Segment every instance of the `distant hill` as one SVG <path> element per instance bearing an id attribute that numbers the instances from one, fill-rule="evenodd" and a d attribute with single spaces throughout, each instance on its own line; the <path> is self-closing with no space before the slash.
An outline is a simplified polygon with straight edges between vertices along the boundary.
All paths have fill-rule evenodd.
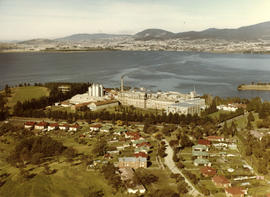
<path id="1" fill-rule="evenodd" d="M 270 40 L 270 22 L 265 22 L 263 23 L 256 24 L 254 25 L 241 27 L 237 29 L 219 29 L 213 28 L 207 29 L 203 31 L 192 31 L 180 33 L 174 33 L 159 29 L 147 29 L 134 35 L 134 38 L 138 40 L 152 40 L 156 39 L 163 40 L 171 38 L 197 39 L 213 39 L 236 40 L 240 40 L 238 41 L 247 40 L 252 40 L 265 39 Z"/>
<path id="2" fill-rule="evenodd" d="M 211 28 L 203 31 L 197 32 L 194 31 L 181 33 L 176 34 L 176 37 L 179 38 L 197 39 L 206 38 L 216 39 L 235 40 L 251 40 L 266 39 L 270 39 L 270 22 L 264 22 L 266 23 L 262 23 L 254 25 L 249 26 L 241 27 L 237 29 L 219 29 Z"/>
<path id="3" fill-rule="evenodd" d="M 54 40 L 46 39 L 30 39 L 32 40 L 21 41 L 23 42 L 18 42 L 18 44 L 35 45 L 39 45 L 50 44 L 56 43 L 55 42 Z"/>
<path id="4" fill-rule="evenodd" d="M 138 33 L 133 36 L 136 40 L 155 40 L 153 39 L 162 40 L 169 39 L 174 37 L 176 35 L 173 33 L 165 30 L 159 29 L 147 29 L 143 31 Z"/>
<path id="5" fill-rule="evenodd" d="M 198 39 L 219 39 L 237 41 L 248 41 L 261 39 L 266 40 L 270 40 L 270 21 L 266 22 L 248 26 L 241 27 L 236 29 L 221 29 L 211 28 L 201 31 L 191 31 L 187 32 L 175 33 L 161 29 L 147 29 L 143 31 L 139 32 L 132 36 L 136 40 L 140 40 L 144 41 L 151 40 L 164 40 L 174 38 L 191 39 L 189 40 Z M 66 37 L 60 38 L 54 40 L 44 39 L 37 39 L 29 40 L 17 43 L 21 44 L 38 45 L 55 43 L 68 41 L 73 42 L 102 39 L 119 38 L 131 37 L 131 35 L 112 34 L 99 33 L 95 34 L 74 34 Z"/>
<path id="6" fill-rule="evenodd" d="M 106 39 L 118 37 L 126 37 L 130 35 L 125 35 L 109 34 L 105 34 L 101 33 L 103 34 L 97 33 L 99 34 L 73 34 L 73 35 L 61 38 L 55 39 L 57 41 L 81 41 L 97 39 Z"/>

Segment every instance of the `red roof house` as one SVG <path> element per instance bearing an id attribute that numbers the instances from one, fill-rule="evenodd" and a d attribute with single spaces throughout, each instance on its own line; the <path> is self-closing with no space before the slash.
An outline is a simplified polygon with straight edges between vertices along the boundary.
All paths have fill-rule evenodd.
<path id="1" fill-rule="evenodd" d="M 36 123 L 34 122 L 25 122 L 24 124 L 24 128 L 28 129 L 32 129 Z"/>
<path id="2" fill-rule="evenodd" d="M 223 176 L 222 176 L 217 175 L 213 177 L 212 180 L 214 184 L 218 187 L 222 187 L 226 188 L 231 186 L 231 184 L 228 179 Z"/>
<path id="3" fill-rule="evenodd" d="M 245 197 L 243 196 L 247 193 L 246 192 L 243 188 L 239 187 L 228 187 L 230 188 L 226 188 L 225 191 L 226 192 L 226 196 L 231 197 Z"/>
<path id="4" fill-rule="evenodd" d="M 207 140 L 212 141 L 220 141 L 218 142 L 223 141 L 224 141 L 224 138 L 219 136 L 209 136 L 208 135 Z"/>
<path id="5" fill-rule="evenodd" d="M 70 131 L 76 131 L 81 127 L 77 124 L 73 124 L 75 125 L 71 125 L 69 128 Z"/>
<path id="6" fill-rule="evenodd" d="M 203 145 L 210 146 L 211 144 L 212 143 L 208 140 L 203 139 L 199 139 L 198 142 L 198 144 Z"/>
<path id="7" fill-rule="evenodd" d="M 147 154 L 143 152 L 138 152 L 140 153 L 134 153 L 134 155 L 136 158 L 141 157 L 147 158 L 149 156 Z"/>
<path id="8" fill-rule="evenodd" d="M 59 124 L 58 126 L 58 123 L 51 123 L 50 125 L 49 123 L 48 130 L 48 131 L 52 130 L 56 130 L 54 129 L 58 128 Z"/>
<path id="9" fill-rule="evenodd" d="M 205 166 L 206 167 L 201 167 L 200 170 L 201 174 L 205 176 L 206 177 L 211 177 L 216 175 L 216 169 L 211 167 Z"/>
<path id="10" fill-rule="evenodd" d="M 147 147 L 151 147 L 151 144 L 148 142 L 142 142 L 142 143 L 135 145 L 138 147 L 142 147 L 146 146 Z"/>
<path id="11" fill-rule="evenodd" d="M 43 121 L 41 122 L 40 122 L 35 125 L 35 129 L 42 130 L 40 129 L 45 129 L 48 125 L 48 123 Z"/>

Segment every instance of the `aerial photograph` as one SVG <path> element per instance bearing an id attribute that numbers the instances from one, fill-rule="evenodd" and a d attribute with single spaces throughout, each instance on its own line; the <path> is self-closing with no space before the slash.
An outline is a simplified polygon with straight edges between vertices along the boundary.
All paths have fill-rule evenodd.
<path id="1" fill-rule="evenodd" d="M 270 0 L 264 0 L 64 0 L 0 0 L 0 197 L 205 197 L 270 197 Z"/>

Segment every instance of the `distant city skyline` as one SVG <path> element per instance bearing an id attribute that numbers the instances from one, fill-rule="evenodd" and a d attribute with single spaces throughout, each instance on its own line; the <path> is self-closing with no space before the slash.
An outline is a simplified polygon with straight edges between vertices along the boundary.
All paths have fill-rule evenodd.
<path id="1" fill-rule="evenodd" d="M 37 0 L 0 0 L 0 40 L 24 40 L 36 38 L 47 38 L 52 39 L 78 33 L 101 33 L 124 34 L 134 34 L 145 29 L 152 28 L 158 28 L 174 32 L 181 32 L 193 30 L 200 31 L 209 28 L 237 28 L 241 26 L 251 25 L 262 22 L 270 21 L 270 0 L 228 0 L 224 1 L 202 0 L 144 0 L 100 0 L 96 1 L 90 0 L 67 0 L 63 1 L 55 0 L 49 0 L 45 1 Z"/>

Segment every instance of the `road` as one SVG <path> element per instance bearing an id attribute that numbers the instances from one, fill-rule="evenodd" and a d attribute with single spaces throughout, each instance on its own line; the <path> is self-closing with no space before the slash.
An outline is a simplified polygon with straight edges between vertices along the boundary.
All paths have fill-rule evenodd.
<path id="1" fill-rule="evenodd" d="M 182 177 L 184 177 L 185 181 L 191 189 L 189 192 L 190 195 L 195 196 L 203 196 L 192 184 L 187 178 L 177 167 L 173 160 L 173 149 L 172 149 L 166 139 L 165 142 L 167 146 L 166 151 L 165 151 L 167 155 L 164 159 L 165 159 L 165 163 L 168 168 L 169 168 L 172 173 L 177 174 L 181 174 Z"/>
<path id="2" fill-rule="evenodd" d="M 220 123 L 219 122 L 219 126 L 224 126 L 225 121 L 226 122 L 229 123 L 233 121 L 237 120 L 241 118 L 248 117 L 249 113 L 245 113 L 245 114 L 240 115 L 228 120 L 224 121 Z M 252 110 L 251 112 L 253 112 Z"/>

